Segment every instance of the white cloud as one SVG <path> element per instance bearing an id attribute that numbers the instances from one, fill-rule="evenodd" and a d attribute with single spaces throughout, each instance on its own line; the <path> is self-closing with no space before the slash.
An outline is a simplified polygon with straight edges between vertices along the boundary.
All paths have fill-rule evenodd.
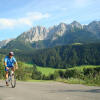
<path id="1" fill-rule="evenodd" d="M 16 26 L 26 25 L 31 26 L 33 25 L 34 21 L 36 21 L 46 18 L 50 17 L 50 15 L 48 13 L 44 14 L 43 14 L 39 12 L 31 12 L 27 13 L 25 17 L 20 18 L 16 19 L 10 19 L 4 18 L 0 18 L 0 29 L 10 28 L 14 28 Z"/>

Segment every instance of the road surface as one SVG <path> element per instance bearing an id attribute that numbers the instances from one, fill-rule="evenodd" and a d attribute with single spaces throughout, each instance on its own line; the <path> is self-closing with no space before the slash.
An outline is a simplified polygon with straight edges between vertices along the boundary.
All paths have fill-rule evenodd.
<path id="1" fill-rule="evenodd" d="M 17 87 L 15 88 L 7 87 L 3 85 L 5 84 L 1 82 L 0 85 L 0 100 L 100 100 L 100 87 L 88 86 L 81 85 L 77 84 L 78 85 L 72 84 L 68 84 L 57 82 L 17 82 Z"/>

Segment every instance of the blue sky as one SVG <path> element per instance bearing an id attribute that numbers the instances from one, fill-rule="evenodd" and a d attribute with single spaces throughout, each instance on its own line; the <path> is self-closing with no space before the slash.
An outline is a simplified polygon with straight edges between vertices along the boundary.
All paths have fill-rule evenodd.
<path id="1" fill-rule="evenodd" d="M 91 22 L 91 21 L 98 20 L 96 21 L 100 20 L 100 0 L 0 0 L 0 40 L 6 40 L 4 39 L 14 38 L 16 37 L 25 31 L 27 31 L 34 26 L 40 25 L 38 26 L 44 26 L 48 28 L 48 27 L 59 24 L 59 23 L 63 22 L 68 24 L 75 20 L 81 23 L 82 24 L 87 24 Z"/>

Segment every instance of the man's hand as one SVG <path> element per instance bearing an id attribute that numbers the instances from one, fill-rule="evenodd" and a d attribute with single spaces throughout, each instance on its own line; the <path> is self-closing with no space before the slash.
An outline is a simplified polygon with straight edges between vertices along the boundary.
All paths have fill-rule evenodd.
<path id="1" fill-rule="evenodd" d="M 16 63 L 15 68 L 16 69 L 18 69 L 18 65 Z"/>
<path id="2" fill-rule="evenodd" d="M 15 69 L 18 69 L 18 65 L 16 61 L 15 65 Z"/>
<path id="3" fill-rule="evenodd" d="M 18 66 L 16 66 L 15 69 L 18 69 Z"/>
<path id="4" fill-rule="evenodd" d="M 6 67 L 7 70 L 10 70 L 8 69 L 10 68 Z"/>

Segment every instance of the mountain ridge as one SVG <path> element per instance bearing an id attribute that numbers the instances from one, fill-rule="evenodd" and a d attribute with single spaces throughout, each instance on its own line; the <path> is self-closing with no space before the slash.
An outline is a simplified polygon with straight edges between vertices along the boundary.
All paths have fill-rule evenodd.
<path id="1" fill-rule="evenodd" d="M 94 21 L 90 23 L 87 25 L 82 25 L 78 22 L 77 21 L 73 21 L 71 24 L 61 23 L 58 25 L 48 28 L 48 29 L 42 26 L 39 26 L 33 27 L 29 30 L 26 32 L 24 32 L 15 39 L 15 40 L 17 44 L 17 40 L 19 42 L 23 42 L 23 44 L 25 44 L 27 46 L 26 44 L 28 43 L 33 48 L 46 48 L 58 45 L 61 45 L 75 43 L 87 43 L 91 42 L 89 43 L 100 41 L 100 21 Z M 14 44 L 14 45 L 13 44 L 13 40 L 9 42 L 5 47 L 6 48 L 10 48 L 10 47 L 12 44 L 14 47 L 15 43 Z"/>

